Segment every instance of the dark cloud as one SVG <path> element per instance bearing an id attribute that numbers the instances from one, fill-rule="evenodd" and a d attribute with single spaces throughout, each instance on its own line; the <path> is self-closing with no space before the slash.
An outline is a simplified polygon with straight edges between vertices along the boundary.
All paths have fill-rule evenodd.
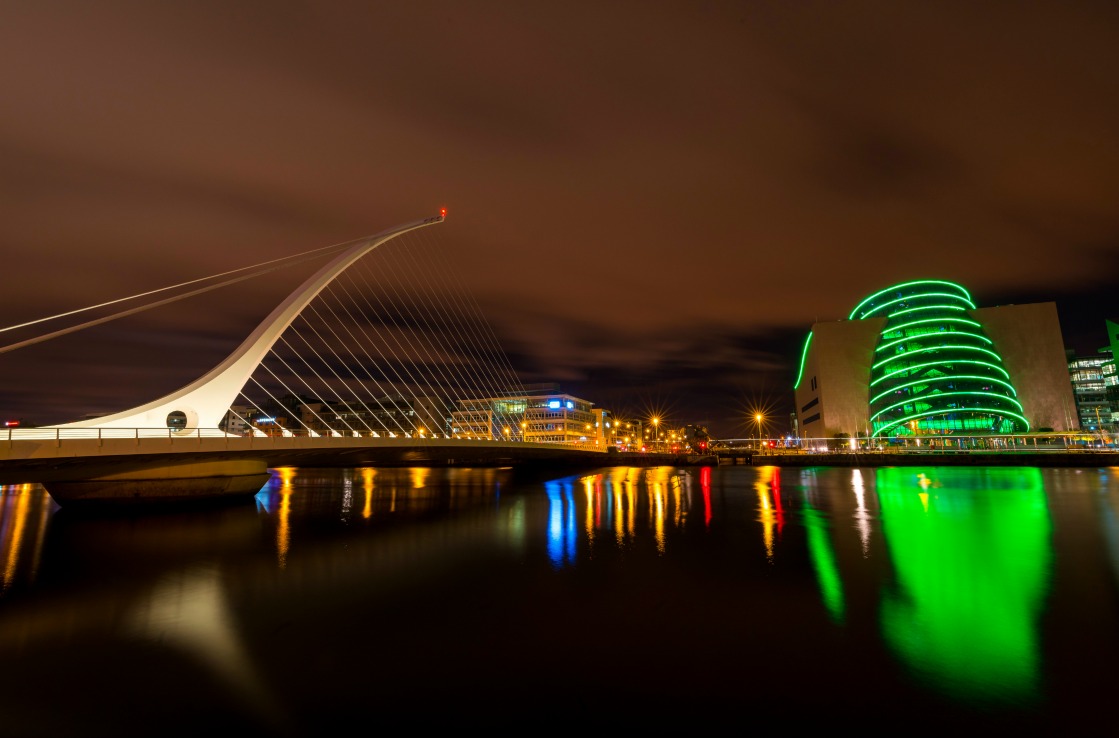
<path id="1" fill-rule="evenodd" d="M 747 407 L 770 403 L 781 416 L 803 334 L 815 319 L 841 319 L 862 296 L 893 282 L 930 276 L 959 280 L 983 302 L 1056 300 L 1069 341 L 1086 341 L 1108 313 L 1119 220 L 1113 201 L 1119 189 L 1119 79 L 1112 60 L 1119 41 L 1119 7 L 1112 3 L 648 2 L 537 4 L 420 2 L 401 4 L 275 2 L 159 4 L 112 0 L 103 3 L 9 2 L 0 29 L 0 219 L 4 325 L 366 236 L 449 207 L 442 233 L 457 278 L 470 288 L 525 381 L 561 381 L 602 406 L 671 405 L 682 421 L 702 414 L 730 435 Z M 308 264 L 73 337 L 0 356 L 0 413 L 83 414 L 150 398 L 208 370 L 308 273 Z"/>

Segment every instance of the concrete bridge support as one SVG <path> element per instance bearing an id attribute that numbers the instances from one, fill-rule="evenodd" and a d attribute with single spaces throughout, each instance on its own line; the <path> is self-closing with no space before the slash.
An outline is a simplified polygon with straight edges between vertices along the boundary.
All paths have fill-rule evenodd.
<path id="1" fill-rule="evenodd" d="M 44 486 L 55 501 L 67 507 L 95 504 L 99 506 L 115 503 L 167 503 L 208 500 L 252 495 L 261 489 L 270 477 L 266 461 L 262 459 L 235 459 L 216 461 L 187 461 L 176 463 L 145 464 L 137 461 L 127 470 L 76 480 L 45 481 Z"/>

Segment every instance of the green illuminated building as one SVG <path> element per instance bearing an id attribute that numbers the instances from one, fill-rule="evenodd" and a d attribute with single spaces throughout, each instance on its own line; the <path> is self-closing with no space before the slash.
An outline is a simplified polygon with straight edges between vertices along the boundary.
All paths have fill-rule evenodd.
<path id="1" fill-rule="evenodd" d="M 875 437 L 944 434 L 963 436 L 1022 433 L 1043 428 L 1059 431 L 1077 429 L 1076 409 L 1068 379 L 1063 342 L 1054 302 L 978 309 L 965 287 L 946 280 L 920 280 L 897 284 L 875 292 L 857 304 L 846 320 L 815 324 L 806 340 L 795 387 L 800 435 L 806 438 L 831 438 L 841 435 Z"/>

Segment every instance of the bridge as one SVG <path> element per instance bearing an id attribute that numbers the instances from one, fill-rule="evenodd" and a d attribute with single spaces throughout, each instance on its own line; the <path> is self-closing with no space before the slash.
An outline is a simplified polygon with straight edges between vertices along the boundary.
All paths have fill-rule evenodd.
<path id="1" fill-rule="evenodd" d="M 429 231 L 446 220 L 444 212 L 396 227 L 376 235 L 1 329 L 0 333 L 23 330 L 109 306 L 116 312 L 1 346 L 2 353 L 205 292 L 313 258 L 333 257 L 282 301 L 230 355 L 198 379 L 158 399 L 111 414 L 51 426 L 0 430 L 0 483 L 41 482 L 59 504 L 209 499 L 257 492 L 269 476 L 268 469 L 283 466 L 595 464 L 607 461 L 606 445 L 552 438 L 525 400 L 526 393 L 475 302 L 454 279 L 454 269 L 442 262 Z"/>

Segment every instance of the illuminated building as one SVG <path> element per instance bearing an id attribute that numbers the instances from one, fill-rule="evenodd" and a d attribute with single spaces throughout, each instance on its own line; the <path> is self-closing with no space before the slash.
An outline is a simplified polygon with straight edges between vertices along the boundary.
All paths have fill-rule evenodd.
<path id="1" fill-rule="evenodd" d="M 1082 356 L 1069 355 L 1068 360 L 1068 370 L 1077 407 L 1081 429 L 1091 431 L 1114 430 L 1119 422 L 1119 376 L 1116 371 L 1116 357 L 1119 350 L 1119 323 L 1107 319 L 1106 323 L 1109 343 L 1100 349 L 1096 355 Z"/>
<path id="2" fill-rule="evenodd" d="M 1020 433 L 1043 429 L 1064 431 L 1078 428 L 1056 305 L 1051 302 L 978 309 L 963 286 L 945 280 L 920 280 L 897 284 L 874 293 L 856 305 L 847 320 L 816 323 L 806 339 L 794 388 L 799 429 L 804 438 L 875 437 L 936 434 L 979 435 Z"/>
<path id="3" fill-rule="evenodd" d="M 1081 430 L 1096 431 L 1110 422 L 1111 406 L 1106 393 L 1104 378 L 1104 366 L 1110 361 L 1110 357 L 1102 355 L 1070 356 L 1068 366 L 1070 380 L 1076 404 Z"/>
<path id="4" fill-rule="evenodd" d="M 1117 362 L 1119 362 L 1119 321 L 1105 320 L 1109 342 L 1106 348 L 1110 354 L 1108 362 L 1104 364 L 1104 374 L 1105 392 L 1109 402 L 1111 411 L 1110 430 L 1119 430 L 1119 370 L 1117 370 Z"/>
<path id="5" fill-rule="evenodd" d="M 604 416 L 593 410 L 593 403 L 558 391 L 556 385 L 543 385 L 536 388 L 527 388 L 524 394 L 465 400 L 458 401 L 458 409 L 451 414 L 453 437 L 509 440 L 548 443 L 594 443 L 603 431 Z"/>

